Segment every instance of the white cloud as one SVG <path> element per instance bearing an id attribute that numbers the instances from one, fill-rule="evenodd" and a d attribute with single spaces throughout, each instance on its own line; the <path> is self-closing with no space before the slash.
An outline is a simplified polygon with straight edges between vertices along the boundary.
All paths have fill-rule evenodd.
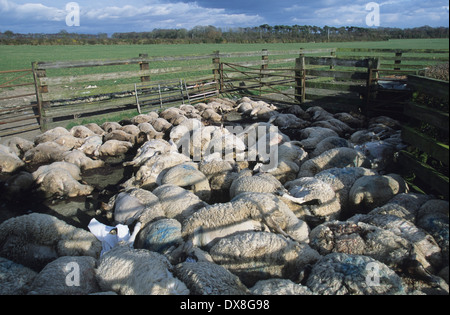
<path id="1" fill-rule="evenodd" d="M 20 21 L 64 21 L 67 14 L 65 10 L 54 7 L 47 6 L 40 3 L 31 3 L 17 4 L 11 1 L 7 0 L 0 0 L 0 13 L 5 14 L 5 18 L 10 19 L 14 19 Z"/>

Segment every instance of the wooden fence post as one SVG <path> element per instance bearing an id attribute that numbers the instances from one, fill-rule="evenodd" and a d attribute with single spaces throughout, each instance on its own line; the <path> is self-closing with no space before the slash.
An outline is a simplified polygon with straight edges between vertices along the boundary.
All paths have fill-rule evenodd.
<path id="1" fill-rule="evenodd" d="M 364 110 L 363 108 L 363 115 L 370 116 L 370 110 L 375 102 L 377 96 L 379 73 L 380 63 L 381 63 L 379 58 L 373 58 L 368 60 L 368 69 L 367 92 L 367 100 L 366 105 Z"/>
<path id="2" fill-rule="evenodd" d="M 304 103 L 306 99 L 306 75 L 305 62 L 305 58 L 304 54 L 300 54 L 300 57 L 296 59 L 295 72 L 296 81 L 295 96 L 296 100 L 301 103 Z"/>
<path id="3" fill-rule="evenodd" d="M 401 59 L 402 57 L 402 53 L 403 55 L 402 51 L 396 51 L 395 57 L 396 57 L 395 61 L 395 65 L 399 65 L 393 69 L 395 70 L 401 70 L 400 66 L 402 61 Z"/>
<path id="4" fill-rule="evenodd" d="M 150 70 L 149 64 L 149 62 L 148 62 L 143 61 L 139 63 L 140 67 L 140 71 Z M 141 76 L 141 82 L 146 82 L 150 81 L 150 76 Z M 148 54 L 139 54 L 139 58 L 145 59 L 143 58 L 148 58 Z"/>
<path id="5" fill-rule="evenodd" d="M 263 49 L 262 52 L 262 62 L 263 62 L 261 66 L 261 78 L 268 77 L 266 76 L 268 75 L 264 74 L 264 70 L 267 70 L 269 65 L 268 64 L 269 60 L 269 56 L 268 51 L 267 49 Z"/>
<path id="6" fill-rule="evenodd" d="M 331 51 L 330 55 L 332 59 L 333 58 L 336 58 L 336 51 Z M 333 70 L 335 68 L 334 65 L 330 65 L 330 70 Z"/>
<path id="7" fill-rule="evenodd" d="M 38 106 L 39 118 L 39 122 L 41 131 L 47 131 L 47 126 L 48 120 L 45 116 L 45 110 L 50 106 L 50 102 L 44 100 L 42 95 L 49 92 L 47 83 L 41 81 L 47 77 L 46 69 L 39 69 L 39 65 L 38 62 L 32 62 L 32 68 L 36 94 L 36 98 Z"/>
<path id="8" fill-rule="evenodd" d="M 220 51 L 214 51 L 213 54 L 214 54 L 214 58 L 212 59 L 213 65 L 213 71 L 214 79 L 217 83 L 217 87 L 220 93 L 224 92 L 223 91 L 223 65 L 221 62 L 220 55 Z"/>

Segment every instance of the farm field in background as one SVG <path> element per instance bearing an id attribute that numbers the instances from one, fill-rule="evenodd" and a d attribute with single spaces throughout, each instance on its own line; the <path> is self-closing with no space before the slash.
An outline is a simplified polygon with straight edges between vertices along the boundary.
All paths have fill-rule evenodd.
<path id="1" fill-rule="evenodd" d="M 122 59 L 126 58 L 137 57 L 139 53 L 147 53 L 150 57 L 167 56 L 180 56 L 209 54 L 217 50 L 224 52 L 232 52 L 255 51 L 264 49 L 273 50 L 293 50 L 303 48 L 307 49 L 320 48 L 359 48 L 382 49 L 448 49 L 449 45 L 449 39 L 408 39 L 406 40 L 396 40 L 377 42 L 312 43 L 276 44 L 208 44 L 164 45 L 103 45 L 81 46 L 0 46 L 0 71 L 4 70 L 21 69 L 29 68 L 32 61 L 46 61 L 104 59 Z M 171 66 L 168 62 L 166 66 Z"/>

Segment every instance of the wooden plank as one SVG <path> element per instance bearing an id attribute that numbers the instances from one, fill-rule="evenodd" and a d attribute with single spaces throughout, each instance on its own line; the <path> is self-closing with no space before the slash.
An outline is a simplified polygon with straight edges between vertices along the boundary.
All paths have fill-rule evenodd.
<path id="1" fill-rule="evenodd" d="M 414 103 L 410 102 L 405 105 L 404 110 L 404 114 L 410 117 L 430 124 L 444 131 L 449 132 L 449 113 L 447 113 L 434 109 L 421 105 Z"/>
<path id="2" fill-rule="evenodd" d="M 109 66 L 126 65 L 133 64 L 137 64 L 148 61 L 147 58 L 130 58 L 132 59 L 112 60 L 93 60 L 71 61 L 67 61 L 45 62 L 37 62 L 37 70 L 59 69 L 62 68 L 77 68 L 88 67 Z"/>
<path id="3" fill-rule="evenodd" d="M 325 89 L 329 90 L 346 91 L 354 92 L 359 93 L 364 93 L 367 89 L 365 85 L 357 85 L 349 83 L 333 82 L 324 82 L 308 80 L 306 82 L 306 88 L 310 88 Z"/>
<path id="4" fill-rule="evenodd" d="M 434 96 L 444 99 L 448 101 L 449 97 L 449 82 L 420 76 L 412 75 L 408 75 L 408 85 L 412 87 L 418 91 Z"/>
<path id="5" fill-rule="evenodd" d="M 338 71 L 328 71 L 324 70 L 307 69 L 306 74 L 311 76 L 326 77 L 331 77 L 336 79 L 347 80 L 367 80 L 369 76 L 370 75 L 366 72 L 360 72 Z"/>
<path id="6" fill-rule="evenodd" d="M 369 66 L 369 59 L 343 59 L 332 57 L 326 57 L 328 58 L 320 57 L 305 57 L 306 65 L 312 65 L 329 66 L 333 66 L 356 67 L 361 67 L 368 68 Z"/>
<path id="7" fill-rule="evenodd" d="M 403 126 L 402 131 L 402 139 L 404 142 L 409 144 L 428 154 L 437 160 L 448 166 L 449 164 L 449 146 L 442 143 L 438 142 L 432 138 L 425 135 L 414 129 L 407 126 Z"/>
<path id="8" fill-rule="evenodd" d="M 81 98 L 86 98 L 95 97 L 112 94 L 118 94 L 130 91 L 134 91 L 134 83 L 129 84 L 109 85 L 99 86 L 95 88 L 85 88 L 84 86 L 64 87 L 50 87 L 49 92 L 41 94 L 42 100 L 44 102 L 71 100 Z"/>
<path id="9" fill-rule="evenodd" d="M 85 114 L 111 110 L 133 105 L 133 107 L 136 103 L 136 100 L 134 96 L 130 96 L 128 97 L 120 98 L 87 103 L 81 103 L 68 105 L 64 105 L 50 108 L 45 110 L 45 118 L 53 119 L 54 118 Z"/>
<path id="10" fill-rule="evenodd" d="M 399 165 L 401 165 L 405 172 L 412 172 L 423 182 L 428 186 L 441 193 L 448 201 L 449 197 L 449 179 L 446 175 L 441 174 L 428 165 L 425 164 L 416 160 L 413 155 L 405 151 L 401 151 L 399 157 Z M 429 190 L 425 187 L 419 187 L 425 190 Z"/>
<path id="11" fill-rule="evenodd" d="M 361 48 L 337 48 L 337 52 L 363 52 L 394 53 L 400 51 L 403 53 L 434 53 L 432 54 L 441 53 L 449 53 L 449 49 L 396 49 L 398 50 L 392 49 L 383 49 Z"/>
<path id="12" fill-rule="evenodd" d="M 78 83 L 82 82 L 83 83 L 96 82 L 106 80 L 115 80 L 133 78 L 138 78 L 142 76 L 147 76 L 153 73 L 149 70 L 145 70 L 143 71 L 129 71 L 117 72 L 105 73 L 82 75 L 71 76 L 53 77 L 49 77 L 41 78 L 41 85 L 61 85 Z"/>

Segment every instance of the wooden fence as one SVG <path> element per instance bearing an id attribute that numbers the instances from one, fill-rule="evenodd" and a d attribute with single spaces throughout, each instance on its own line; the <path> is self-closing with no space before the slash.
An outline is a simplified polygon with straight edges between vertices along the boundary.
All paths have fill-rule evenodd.
<path id="1" fill-rule="evenodd" d="M 304 49 L 281 51 L 258 51 L 225 53 L 217 51 L 207 55 L 188 56 L 149 57 L 143 54 L 131 59 L 43 62 L 34 62 L 31 69 L 19 74 L 28 76 L 31 81 L 27 83 L 36 95 L 36 100 L 26 104 L 26 114 L 39 122 L 42 130 L 89 116 L 99 117 L 105 114 L 147 112 L 168 106 L 203 101 L 220 93 L 224 96 L 248 96 L 289 103 L 296 103 L 314 100 L 319 101 L 331 111 L 351 111 L 365 106 L 375 114 L 391 114 L 395 111 L 401 113 L 406 101 L 400 99 L 398 107 L 393 106 L 398 96 L 395 91 L 384 100 L 375 96 L 384 92 L 377 83 L 381 80 L 390 80 L 406 84 L 406 75 L 419 73 L 425 66 L 441 62 L 448 61 L 448 50 L 409 50 L 395 51 L 383 49 L 332 49 Z M 0 93 L 0 125 L 10 127 L 25 117 L 18 106 L 15 111 L 5 111 L 4 101 Z M 367 60 L 379 57 L 378 69 L 372 65 L 368 68 L 358 66 L 358 60 Z M 305 65 L 301 65 L 297 59 L 305 56 Z M 10 89 L 12 84 L 4 84 Z"/>
<path id="2" fill-rule="evenodd" d="M 0 71 L 0 136 L 16 135 L 30 131 L 39 130 L 39 115 L 37 111 L 37 106 L 35 97 L 36 95 L 32 78 L 32 69 L 19 69 L 21 70 Z"/>
<path id="3" fill-rule="evenodd" d="M 408 150 L 402 151 L 400 157 L 400 164 L 403 168 L 404 175 L 411 178 L 410 183 L 425 191 L 440 194 L 448 200 L 449 196 L 449 174 L 448 170 L 449 164 L 449 113 L 448 109 L 449 103 L 449 82 L 431 79 L 418 76 L 410 75 L 408 78 L 408 84 L 417 93 L 425 95 L 425 99 L 431 96 L 434 107 L 429 106 L 426 101 L 416 102 L 411 101 L 404 107 L 404 115 L 409 118 L 409 123 L 403 126 L 402 135 L 402 140 L 410 146 Z"/>

